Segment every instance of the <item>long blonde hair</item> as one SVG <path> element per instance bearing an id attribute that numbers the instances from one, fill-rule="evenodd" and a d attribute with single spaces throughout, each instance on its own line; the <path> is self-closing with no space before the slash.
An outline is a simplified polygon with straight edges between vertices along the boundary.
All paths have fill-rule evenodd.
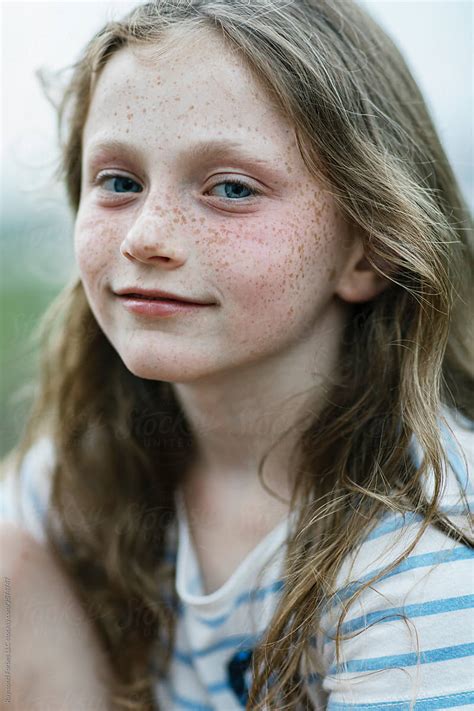
<path id="1" fill-rule="evenodd" d="M 111 56 L 125 46 L 159 45 L 164 37 L 188 42 L 201 31 L 218 33 L 232 51 L 238 51 L 293 125 L 304 162 L 314 176 L 327 182 L 343 215 L 361 231 L 368 263 L 391 281 L 391 287 L 372 301 L 357 305 L 345 328 L 340 355 L 340 378 L 333 385 L 324 409 L 301 431 L 294 457 L 296 495 L 307 502 L 288 541 L 284 585 L 274 616 L 253 656 L 253 678 L 247 709 L 291 709 L 305 697 L 298 669 L 342 563 L 383 511 L 418 511 L 424 518 L 417 538 L 389 568 L 408 555 L 429 524 L 472 547 L 474 540 L 445 517 L 439 506 L 446 461 L 438 427 L 442 403 L 473 419 L 472 359 L 466 327 L 470 296 L 467 276 L 473 264 L 470 218 L 420 92 L 396 46 L 367 13 L 348 0 L 300 0 L 288 3 L 271 0 L 160 0 L 137 7 L 120 22 L 110 22 L 91 39 L 77 63 L 59 108 L 62 148 L 62 173 L 74 213 L 80 202 L 82 131 L 98 75 Z M 36 395 L 20 442 L 11 455 L 18 464 L 40 433 L 52 438 L 55 450 L 50 509 L 61 523 L 61 546 L 55 527 L 47 526 L 50 544 L 90 613 L 119 681 L 113 695 L 118 709 L 156 709 L 149 661 L 155 656 L 164 675 L 172 655 L 175 621 L 174 565 L 165 553 L 166 530 L 176 517 L 173 493 L 195 453 L 194 437 L 169 383 L 140 379 L 129 372 L 97 324 L 79 279 L 73 278 L 45 313 L 39 335 L 42 355 Z M 356 591 L 340 617 L 336 643 L 338 659 L 343 618 L 357 595 L 387 572 L 387 568 Z M 420 465 L 413 463 L 409 445 L 415 437 L 425 457 Z M 428 500 L 420 482 L 429 470 L 436 485 Z"/>

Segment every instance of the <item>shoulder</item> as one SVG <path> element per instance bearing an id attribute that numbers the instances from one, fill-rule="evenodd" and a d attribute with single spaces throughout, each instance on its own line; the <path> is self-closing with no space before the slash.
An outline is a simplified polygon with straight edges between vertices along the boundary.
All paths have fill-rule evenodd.
<path id="1" fill-rule="evenodd" d="M 347 704 L 358 704 L 374 709 L 397 703 L 393 708 L 407 708 L 410 701 L 417 700 L 422 708 L 442 708 L 461 703 L 470 694 L 470 701 L 474 703 L 471 674 L 474 643 L 472 620 L 474 601 L 472 582 L 474 575 L 474 550 L 429 526 L 407 556 L 403 555 L 407 545 L 414 542 L 420 526 L 420 522 L 391 520 L 391 524 L 399 531 L 378 531 L 377 536 L 364 543 L 357 555 L 346 567 L 346 576 L 341 575 L 336 595 L 323 615 L 321 634 L 317 642 L 325 671 L 320 683 L 329 700 L 327 709 L 353 708 Z M 335 635 L 338 623 L 344 611 L 348 611 L 339 630 L 341 636 L 340 657 L 336 655 Z M 355 593 L 360 593 L 351 605 L 351 598 Z"/>
<path id="2" fill-rule="evenodd" d="M 339 584 L 343 585 L 347 579 L 360 579 L 379 570 L 383 567 L 395 562 L 406 550 L 410 565 L 405 561 L 402 567 L 397 566 L 396 571 L 413 570 L 426 565 L 435 564 L 440 560 L 447 562 L 453 556 L 471 558 L 468 546 L 460 546 L 454 539 L 431 524 L 423 530 L 423 516 L 416 511 L 404 512 L 387 512 L 378 519 L 375 526 L 368 530 L 361 543 L 344 562 L 338 577 Z M 463 528 L 469 521 L 474 505 L 474 431 L 451 411 L 445 410 L 440 422 L 442 445 L 446 455 L 446 463 L 440 500 L 440 509 L 456 526 Z M 433 473 L 428 471 L 424 481 L 425 491 L 430 492 L 433 487 Z M 432 553 L 431 557 L 414 558 L 415 555 L 423 555 L 428 552 Z M 423 566 L 414 565 L 416 561 L 423 562 Z M 448 551 L 458 550 L 457 555 Z"/>
<path id="3" fill-rule="evenodd" d="M 466 703 L 467 696 L 474 703 L 471 678 L 474 637 L 472 628 L 474 560 L 474 549 L 431 525 L 423 529 L 423 518 L 415 512 L 385 514 L 364 538 L 361 544 L 344 561 L 336 581 L 336 592 L 324 609 L 319 636 L 314 640 L 325 670 L 323 677 L 316 675 L 328 709 L 371 708 L 401 708 L 413 700 L 425 703 L 427 708 L 439 708 Z M 448 460 L 442 507 L 456 525 L 468 522 L 469 512 L 460 501 L 458 483 L 462 483 L 471 512 L 474 501 L 472 494 L 473 434 L 468 423 L 448 412 L 442 437 Z M 345 611 L 341 627 L 341 657 L 337 659 L 335 640 L 337 624 Z"/>
<path id="4" fill-rule="evenodd" d="M 34 442 L 23 458 L 18 469 L 8 468 L 0 482 L 0 521 L 13 523 L 27 530 L 39 541 L 44 541 L 44 525 L 49 503 L 55 456 L 53 441 L 48 436 L 43 436 Z"/>

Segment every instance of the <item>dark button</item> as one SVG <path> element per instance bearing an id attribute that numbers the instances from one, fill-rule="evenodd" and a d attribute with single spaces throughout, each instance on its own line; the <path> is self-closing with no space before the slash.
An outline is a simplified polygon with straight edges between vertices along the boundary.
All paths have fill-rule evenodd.
<path id="1" fill-rule="evenodd" d="M 227 664 L 228 677 L 229 683 L 237 698 L 242 706 L 245 707 L 247 703 L 249 688 L 245 675 L 250 666 L 253 650 L 251 649 L 237 651 Z"/>

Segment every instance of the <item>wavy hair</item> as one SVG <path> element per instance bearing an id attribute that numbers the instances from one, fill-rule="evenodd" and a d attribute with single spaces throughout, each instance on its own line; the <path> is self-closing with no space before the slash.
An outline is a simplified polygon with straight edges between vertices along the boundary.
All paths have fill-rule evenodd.
<path id="1" fill-rule="evenodd" d="M 253 675 L 247 710 L 295 708 L 305 697 L 299 666 L 320 623 L 323 604 L 335 591 L 335 580 L 343 562 L 383 512 L 419 511 L 423 521 L 416 538 L 398 559 L 356 591 L 340 616 L 336 639 L 336 654 L 339 661 L 342 622 L 355 598 L 408 555 L 430 524 L 472 548 L 474 539 L 445 516 L 439 504 L 447 463 L 439 429 L 443 404 L 474 420 L 472 356 L 466 327 L 470 298 L 468 276 L 474 260 L 470 217 L 419 90 L 395 44 L 366 12 L 349 0 L 251 0 L 160 0 L 138 6 L 120 21 L 111 21 L 90 40 L 76 64 L 58 107 L 62 156 L 60 172 L 74 213 L 80 204 L 82 133 L 97 78 L 110 57 L 124 47 L 154 46 L 159 54 L 161 42 L 189 42 L 207 32 L 217 33 L 245 62 L 295 128 L 299 149 L 309 172 L 328 185 L 343 215 L 361 233 L 367 261 L 392 284 L 373 301 L 356 305 L 344 328 L 337 379 L 332 385 L 324 408 L 301 428 L 292 461 L 295 476 L 292 505 L 300 495 L 306 503 L 287 542 L 284 584 L 273 618 L 252 657 Z M 158 708 L 153 696 L 154 673 L 165 675 L 173 648 L 177 601 L 174 590 L 174 565 L 166 554 L 166 532 L 176 517 L 173 492 L 195 454 L 194 436 L 169 382 L 140 379 L 129 372 L 95 320 L 78 277 L 74 276 L 44 314 L 37 336 L 42 353 L 31 411 L 17 447 L 9 455 L 18 464 L 40 433 L 52 438 L 55 454 L 47 532 L 51 546 L 93 620 L 118 680 L 112 694 L 117 708 L 144 711 Z M 409 452 L 415 438 L 424 456 L 417 465 Z M 432 496 L 423 491 L 422 480 L 431 471 L 434 483 Z M 160 666 L 152 672 L 151 658 Z"/>

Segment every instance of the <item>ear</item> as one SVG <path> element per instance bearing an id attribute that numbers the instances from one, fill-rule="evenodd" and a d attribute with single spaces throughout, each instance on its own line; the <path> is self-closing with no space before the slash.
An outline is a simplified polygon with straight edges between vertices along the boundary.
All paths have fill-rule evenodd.
<path id="1" fill-rule="evenodd" d="M 392 282 L 378 273 L 369 263 L 365 257 L 363 243 L 360 237 L 353 236 L 346 258 L 346 262 L 341 272 L 336 286 L 335 293 L 342 299 L 347 302 L 354 303 L 360 303 L 372 300 L 392 284 Z"/>

